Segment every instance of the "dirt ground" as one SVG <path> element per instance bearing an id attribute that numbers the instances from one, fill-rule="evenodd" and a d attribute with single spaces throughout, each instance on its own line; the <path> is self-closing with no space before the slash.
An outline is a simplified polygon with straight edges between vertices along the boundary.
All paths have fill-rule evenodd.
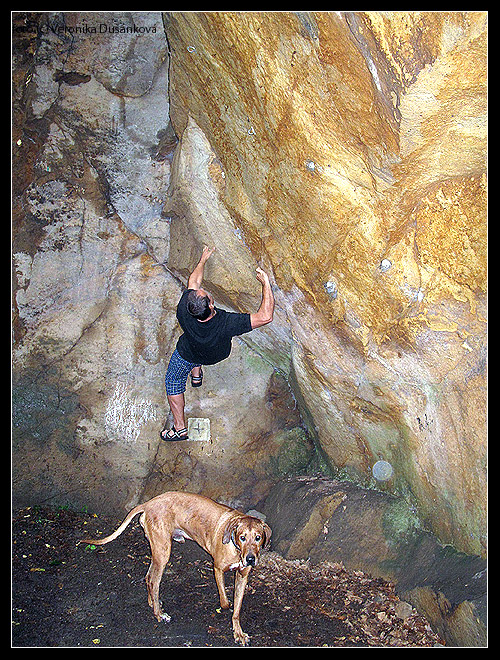
<path id="1" fill-rule="evenodd" d="M 231 612 L 220 609 L 210 556 L 193 542 L 174 543 L 170 562 L 165 571 L 160 589 L 164 610 L 173 617 L 170 623 L 157 623 L 148 605 L 144 579 L 149 563 L 149 546 L 136 518 L 120 537 L 106 546 L 77 545 L 78 539 L 108 534 L 118 526 L 120 520 L 56 508 L 31 507 L 14 511 L 12 530 L 12 647 L 232 647 Z M 254 647 L 431 647 L 444 644 L 431 630 L 425 619 L 396 597 L 393 585 L 357 571 L 348 571 L 340 564 L 331 563 L 314 566 L 302 561 L 287 561 L 272 551 L 263 554 L 258 566 L 252 570 L 242 607 L 241 622 Z M 233 575 L 227 573 L 228 597 L 232 596 Z"/>

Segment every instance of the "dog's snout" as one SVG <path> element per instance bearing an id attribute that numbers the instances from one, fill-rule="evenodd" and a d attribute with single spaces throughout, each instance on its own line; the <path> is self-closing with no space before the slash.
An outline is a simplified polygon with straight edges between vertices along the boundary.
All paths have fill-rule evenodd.
<path id="1" fill-rule="evenodd" d="M 251 553 L 249 553 L 246 557 L 246 561 L 247 565 L 251 566 L 255 566 L 256 562 L 256 556 Z"/>

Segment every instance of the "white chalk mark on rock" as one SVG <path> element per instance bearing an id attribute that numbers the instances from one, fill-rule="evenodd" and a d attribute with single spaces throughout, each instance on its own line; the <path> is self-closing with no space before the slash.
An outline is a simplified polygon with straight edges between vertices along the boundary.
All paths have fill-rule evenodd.
<path id="1" fill-rule="evenodd" d="M 125 384 L 121 383 L 117 383 L 113 396 L 108 403 L 105 415 L 105 427 L 107 435 L 128 442 L 134 442 L 138 439 L 142 426 L 148 422 L 156 419 L 156 411 L 153 405 L 145 399 L 141 399 L 137 397 L 130 397 Z"/>

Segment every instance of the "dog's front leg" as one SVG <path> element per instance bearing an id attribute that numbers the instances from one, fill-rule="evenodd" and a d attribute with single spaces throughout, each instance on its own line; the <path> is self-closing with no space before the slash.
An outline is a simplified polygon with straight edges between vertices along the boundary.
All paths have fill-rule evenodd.
<path id="1" fill-rule="evenodd" d="M 215 578 L 218 589 L 220 601 L 220 604 L 223 609 L 228 609 L 230 606 L 230 604 L 225 591 L 224 573 L 222 570 L 214 566 L 214 570 Z"/>
<path id="2" fill-rule="evenodd" d="M 251 567 L 249 566 L 242 569 L 237 569 L 235 576 L 234 606 L 232 619 L 234 640 L 244 646 L 247 646 L 249 642 L 249 636 L 243 632 L 240 623 L 240 612 L 247 582 Z"/>

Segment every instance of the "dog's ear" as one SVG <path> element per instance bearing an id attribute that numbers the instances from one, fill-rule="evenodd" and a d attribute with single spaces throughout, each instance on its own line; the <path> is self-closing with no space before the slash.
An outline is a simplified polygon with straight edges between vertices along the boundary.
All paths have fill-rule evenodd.
<path id="1" fill-rule="evenodd" d="M 223 544 L 228 544 L 239 523 L 239 519 L 233 519 L 228 522 L 224 530 L 223 537 Z"/>
<path id="2" fill-rule="evenodd" d="M 265 523 L 263 523 L 263 529 L 265 537 L 265 540 L 263 546 L 264 550 L 266 550 L 270 547 L 270 543 L 272 532 L 271 528 Z"/>

